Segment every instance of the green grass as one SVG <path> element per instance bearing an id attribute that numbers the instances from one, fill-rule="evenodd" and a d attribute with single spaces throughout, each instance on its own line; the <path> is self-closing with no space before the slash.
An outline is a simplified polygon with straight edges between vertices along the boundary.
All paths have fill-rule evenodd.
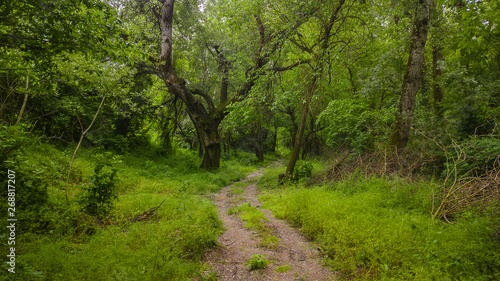
<path id="1" fill-rule="evenodd" d="M 268 221 L 264 214 L 255 207 L 250 205 L 249 203 L 245 203 L 239 206 L 235 207 L 228 210 L 228 215 L 233 215 L 238 214 L 241 219 L 245 222 L 245 227 L 256 230 L 262 232 L 266 231 L 265 221 Z"/>
<path id="2" fill-rule="evenodd" d="M 259 246 L 263 248 L 272 249 L 277 249 L 279 244 L 279 239 L 275 236 L 272 235 L 272 229 L 265 225 L 268 220 L 262 212 L 256 208 L 247 203 L 245 203 L 239 206 L 235 207 L 228 210 L 228 215 L 238 215 L 245 223 L 245 227 L 252 229 L 256 231 L 260 239 Z"/>
<path id="3" fill-rule="evenodd" d="M 216 240 L 222 229 L 215 206 L 205 195 L 218 191 L 224 186 L 241 179 L 247 174 L 255 170 L 256 166 L 243 164 L 238 160 L 228 159 L 221 162 L 221 169 L 217 171 L 205 171 L 198 168 L 199 160 L 193 152 L 181 150 L 167 156 L 150 147 L 136 148 L 134 152 L 121 157 L 98 150 L 80 150 L 75 161 L 69 191 L 69 206 L 65 199 L 64 183 L 67 164 L 71 150 L 59 150 L 49 145 L 35 144 L 32 149 L 27 145 L 23 160 L 25 169 L 31 173 L 37 169 L 48 187 L 48 202 L 37 208 L 19 210 L 18 214 L 23 217 L 24 227 L 17 234 L 16 248 L 17 252 L 16 275 L 9 275 L 10 280 L 30 280 L 43 276 L 47 280 L 188 280 L 203 272 L 203 267 L 200 261 L 202 254 L 216 244 Z M 105 158 L 118 170 L 119 181 L 117 185 L 118 199 L 114 202 L 112 210 L 101 222 L 81 212 L 77 202 L 77 196 L 81 191 L 81 185 L 89 181 L 96 159 L 95 155 Z M 154 217 L 146 221 L 132 222 L 133 218 L 164 201 Z M 2 247 L 0 253 L 7 256 L 6 247 Z"/>
<path id="4" fill-rule="evenodd" d="M 260 247 L 270 249 L 277 249 L 279 244 L 279 239 L 275 236 L 268 233 L 263 233 L 261 239 L 261 241 L 259 245 Z"/>
<path id="5" fill-rule="evenodd" d="M 231 186 L 230 191 L 233 195 L 237 195 L 242 194 L 246 191 L 240 188 L 232 187 Z"/>
<path id="6" fill-rule="evenodd" d="M 251 183 L 248 181 L 244 181 L 246 182 L 238 182 L 234 184 L 234 186 L 239 187 L 245 187 L 249 185 Z"/>
<path id="7" fill-rule="evenodd" d="M 492 280 L 500 279 L 500 241 L 494 237 L 499 225 L 498 218 L 491 216 L 476 216 L 472 212 L 456 219 L 453 225 L 434 220 L 430 214 L 432 207 L 432 190 L 439 190 L 439 185 L 429 182 L 405 183 L 402 179 L 371 178 L 367 180 L 353 175 L 350 179 L 337 183 L 307 189 L 299 186 L 291 186 L 271 189 L 261 195 L 260 199 L 264 207 L 271 209 L 278 218 L 286 219 L 293 224 L 301 227 L 304 234 L 318 242 L 321 248 L 330 258 L 329 264 L 334 270 L 339 272 L 342 280 L 360 279 L 365 280 Z M 265 185 L 269 175 L 273 178 L 277 171 L 270 171 L 262 178 Z"/>
<path id="8" fill-rule="evenodd" d="M 277 272 L 282 273 L 287 272 L 291 270 L 291 266 L 285 265 L 283 266 L 279 266 L 274 270 Z"/>

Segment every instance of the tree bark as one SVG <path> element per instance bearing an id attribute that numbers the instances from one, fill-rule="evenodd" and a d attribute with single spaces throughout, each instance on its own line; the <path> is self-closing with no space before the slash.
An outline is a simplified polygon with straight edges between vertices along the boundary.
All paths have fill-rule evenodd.
<path id="1" fill-rule="evenodd" d="M 264 148 L 263 135 L 261 121 L 259 118 L 256 122 L 255 139 L 255 152 L 259 162 L 263 162 L 264 160 Z"/>
<path id="2" fill-rule="evenodd" d="M 444 56 L 442 53 L 442 47 L 438 44 L 433 50 L 433 105 L 435 112 L 438 117 L 442 117 L 442 107 L 441 102 L 444 95 L 442 90 L 438 82 L 439 78 L 442 76 L 443 72 L 439 65 L 440 63 L 444 61 Z"/>
<path id="3" fill-rule="evenodd" d="M 395 147 L 399 149 L 406 147 L 409 139 L 409 134 L 415 106 L 416 95 L 418 91 L 424 65 L 424 57 L 425 47 L 429 25 L 430 13 L 430 6 L 427 0 L 418 0 L 418 4 L 412 30 L 412 36 L 409 53 L 409 57 L 406 70 L 403 81 L 403 85 L 394 127 L 390 138 L 386 147 Z"/>

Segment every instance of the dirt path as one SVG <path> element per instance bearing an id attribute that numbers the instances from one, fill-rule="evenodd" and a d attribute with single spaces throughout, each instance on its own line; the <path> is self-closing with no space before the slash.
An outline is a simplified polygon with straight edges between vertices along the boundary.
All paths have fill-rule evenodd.
<path id="1" fill-rule="evenodd" d="M 203 262 L 209 266 L 209 270 L 216 273 L 220 281 L 226 281 L 242 280 L 246 281 L 259 280 L 281 280 L 285 281 L 300 280 L 335 280 L 333 273 L 322 265 L 319 251 L 295 230 L 288 225 L 285 221 L 276 219 L 269 210 L 261 209 L 256 188 L 256 181 L 262 172 L 256 171 L 238 184 L 233 184 L 225 187 L 215 197 L 215 202 L 217 206 L 219 217 L 223 222 L 226 230 L 218 240 L 220 245 L 204 256 Z M 268 220 L 265 224 L 266 228 L 271 229 L 272 235 L 278 238 L 278 243 L 271 247 L 263 247 L 261 243 L 261 235 L 255 230 L 245 228 L 244 224 L 237 215 L 229 215 L 227 210 L 247 202 L 262 212 Z M 265 255 L 269 263 L 267 268 L 250 271 L 246 263 L 254 255 Z M 244 189 L 244 194 L 234 194 L 234 188 Z M 246 186 L 242 186 L 244 182 L 249 184 Z"/>

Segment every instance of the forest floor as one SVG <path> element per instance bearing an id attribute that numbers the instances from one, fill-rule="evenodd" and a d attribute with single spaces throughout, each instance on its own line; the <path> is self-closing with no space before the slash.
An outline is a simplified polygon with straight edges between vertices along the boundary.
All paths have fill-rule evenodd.
<path id="1" fill-rule="evenodd" d="M 218 210 L 219 217 L 223 222 L 225 231 L 218 239 L 219 246 L 210 251 L 202 259 L 208 268 L 205 274 L 217 275 L 218 280 L 243 280 L 247 281 L 256 280 L 335 280 L 335 274 L 321 264 L 321 254 L 315 245 L 299 234 L 297 229 L 292 228 L 284 221 L 275 218 L 270 210 L 261 209 L 256 187 L 258 178 L 262 175 L 262 169 L 253 173 L 246 178 L 223 188 L 219 193 L 214 195 L 214 200 Z M 251 270 L 249 263 L 253 258 L 253 266 L 262 268 Z M 258 220 L 259 212 L 266 216 Z"/>

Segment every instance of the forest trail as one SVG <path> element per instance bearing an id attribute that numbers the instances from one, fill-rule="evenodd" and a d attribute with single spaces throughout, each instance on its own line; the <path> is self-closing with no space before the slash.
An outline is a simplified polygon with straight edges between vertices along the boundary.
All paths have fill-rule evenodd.
<path id="1" fill-rule="evenodd" d="M 203 262 L 209 266 L 209 271 L 216 272 L 219 280 L 224 281 L 281 280 L 285 281 L 298 280 L 335 280 L 334 274 L 320 263 L 321 255 L 315 246 L 299 234 L 297 230 L 292 228 L 284 221 L 275 218 L 270 210 L 261 209 L 255 184 L 262 173 L 260 169 L 239 182 L 225 187 L 214 197 L 219 217 L 222 221 L 226 230 L 218 239 L 219 246 L 208 252 L 203 258 Z M 272 235 L 278 238 L 278 243 L 270 247 L 262 247 L 262 235 L 256 230 L 244 227 L 245 222 L 240 219 L 237 214 L 228 214 L 229 209 L 248 203 L 263 213 L 267 219 L 265 226 Z M 263 269 L 252 270 L 246 265 L 253 255 L 264 255 L 269 262 L 267 268 Z M 240 189 L 241 194 L 235 194 L 235 188 Z"/>

